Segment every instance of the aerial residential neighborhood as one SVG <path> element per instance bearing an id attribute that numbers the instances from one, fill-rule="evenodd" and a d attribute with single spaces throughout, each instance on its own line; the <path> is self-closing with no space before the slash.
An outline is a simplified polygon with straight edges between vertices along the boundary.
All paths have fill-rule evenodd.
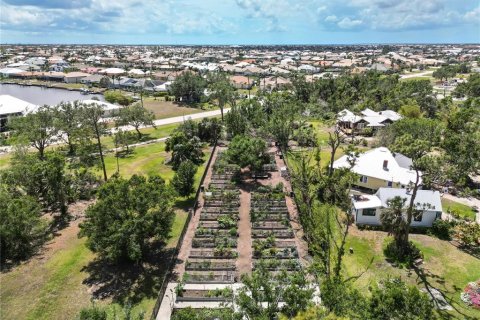
<path id="1" fill-rule="evenodd" d="M 0 0 L 0 319 L 95 320 L 469 320 L 480 319 L 480 8 L 477 1 L 416 0 L 380 1 L 373 0 L 327 1 L 320 0 L 148 1 L 26 1 Z"/>

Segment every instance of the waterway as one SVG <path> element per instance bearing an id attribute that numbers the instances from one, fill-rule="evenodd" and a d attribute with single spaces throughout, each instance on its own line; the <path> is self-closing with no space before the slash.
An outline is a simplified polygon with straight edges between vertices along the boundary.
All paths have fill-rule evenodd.
<path id="1" fill-rule="evenodd" d="M 0 84 L 0 95 L 9 95 L 36 105 L 56 105 L 63 101 L 86 100 L 91 99 L 95 97 L 101 101 L 105 101 L 103 95 L 99 94 L 83 94 L 78 91 L 72 91 L 64 89 L 52 88 L 48 88 L 36 86 L 25 86 L 14 84 Z"/>

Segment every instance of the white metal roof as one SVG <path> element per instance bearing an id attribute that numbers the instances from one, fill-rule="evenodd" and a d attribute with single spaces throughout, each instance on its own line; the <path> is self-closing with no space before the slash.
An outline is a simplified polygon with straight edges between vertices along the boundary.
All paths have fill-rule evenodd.
<path id="1" fill-rule="evenodd" d="M 415 182 L 416 175 L 414 171 L 408 168 L 404 168 L 399 165 L 391 151 L 384 147 L 373 149 L 359 155 L 352 170 L 354 172 L 360 175 L 376 178 L 386 181 L 391 181 L 395 183 L 399 183 L 406 186 L 411 182 Z M 350 166 L 347 155 L 344 155 L 333 163 L 334 168 L 341 168 Z M 386 159 L 388 162 L 387 170 L 383 169 L 383 164 Z"/>
<path id="2" fill-rule="evenodd" d="M 29 113 L 36 110 L 38 106 L 17 98 L 10 95 L 0 95 L 0 116 L 20 113 L 24 114 Z"/>

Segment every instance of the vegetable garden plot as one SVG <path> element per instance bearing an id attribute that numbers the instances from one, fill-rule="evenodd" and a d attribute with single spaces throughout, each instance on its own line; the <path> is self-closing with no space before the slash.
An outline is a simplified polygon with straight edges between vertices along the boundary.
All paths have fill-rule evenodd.
<path id="1" fill-rule="evenodd" d="M 224 302 L 232 300 L 233 296 L 233 289 L 228 287 L 221 289 L 208 290 L 190 289 L 183 289 L 177 293 L 177 301 L 215 301 Z"/>
<path id="2" fill-rule="evenodd" d="M 203 208 L 200 214 L 200 219 L 192 243 L 192 247 L 185 268 L 188 272 L 187 282 L 194 283 L 226 283 L 234 282 L 235 266 L 235 260 L 238 256 L 236 251 L 238 234 L 237 230 L 237 226 L 239 218 L 239 208 L 240 204 L 239 199 L 240 193 L 232 178 L 239 172 L 239 168 L 225 165 L 218 165 L 219 155 L 213 169 L 214 171 L 211 181 L 208 188 L 204 193 L 204 201 Z"/>
<path id="3" fill-rule="evenodd" d="M 268 270 L 278 270 L 297 271 L 301 269 L 301 265 L 298 259 L 294 258 L 279 259 L 273 258 L 268 258 L 266 259 L 256 259 L 253 261 L 253 265 L 254 269 L 258 268 L 261 265 L 265 266 Z"/>
<path id="4" fill-rule="evenodd" d="M 256 239 L 257 238 L 266 238 L 272 236 L 282 239 L 293 238 L 294 236 L 293 230 L 289 229 L 252 229 L 252 238 Z"/>
<path id="5" fill-rule="evenodd" d="M 206 270 L 213 270 L 224 271 L 235 270 L 235 260 L 227 259 L 214 260 L 204 259 L 189 259 L 186 263 L 186 270 L 199 270 L 197 271 Z"/>
<path id="6" fill-rule="evenodd" d="M 228 259 L 237 258 L 238 254 L 234 248 L 192 248 L 190 252 L 190 254 L 189 258 L 207 258 L 224 259 Z"/>
<path id="7" fill-rule="evenodd" d="M 186 279 L 187 277 L 189 283 L 235 283 L 235 271 L 192 271 L 187 273 Z"/>

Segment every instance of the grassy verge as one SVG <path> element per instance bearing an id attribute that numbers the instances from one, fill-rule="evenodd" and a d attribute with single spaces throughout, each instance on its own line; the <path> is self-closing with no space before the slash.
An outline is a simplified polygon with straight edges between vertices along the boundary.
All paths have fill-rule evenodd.
<path id="1" fill-rule="evenodd" d="M 120 297 L 106 298 L 97 303 L 108 306 L 108 313 L 111 319 L 122 314 L 126 297 L 132 302 L 132 315 L 144 313 L 146 320 L 150 315 L 157 299 L 159 280 L 165 271 L 165 263 L 178 241 L 187 217 L 187 209 L 192 205 L 193 196 L 186 198 L 178 198 L 176 205 L 176 215 L 166 248 L 148 264 L 144 271 L 133 270 L 125 267 L 113 273 L 108 266 L 101 268 L 95 265 L 95 255 L 85 245 L 86 238 L 77 238 L 78 226 L 74 224 L 64 229 L 45 247 L 44 252 L 24 263 L 0 274 L 1 291 L 0 296 L 0 319 L 74 319 L 81 309 L 90 305 L 93 292 L 98 291 L 100 284 L 112 285 L 112 290 L 119 289 L 113 284 L 117 283 L 123 291 Z M 131 157 L 121 159 L 120 172 L 123 176 L 128 177 L 135 173 L 142 174 L 158 173 L 168 181 L 173 177 L 174 172 L 164 162 L 166 156 L 164 143 L 156 143 L 137 148 Z M 107 155 L 107 166 L 109 175 L 116 171 L 116 159 L 111 155 Z M 195 177 L 197 188 L 206 165 L 206 161 L 199 169 Z M 210 155 L 210 149 L 205 149 L 205 161 Z"/>
<path id="2" fill-rule="evenodd" d="M 156 119 L 161 119 L 179 116 L 192 114 L 201 112 L 206 111 L 199 108 L 194 108 L 175 103 L 170 101 L 166 101 L 161 98 L 146 97 L 144 100 L 144 107 L 154 112 Z"/>
<path id="3" fill-rule="evenodd" d="M 476 216 L 476 214 L 472 209 L 472 208 L 468 206 L 458 202 L 444 198 L 441 199 L 443 210 L 444 212 L 453 213 L 457 215 L 461 218 L 470 220 L 474 221 Z"/>
<path id="4" fill-rule="evenodd" d="M 344 260 L 346 277 L 355 277 L 354 286 L 363 292 L 368 292 L 369 286 L 387 277 L 400 277 L 405 281 L 422 289 L 427 285 L 435 288 L 442 292 L 449 303 L 453 306 L 454 310 L 450 312 L 440 313 L 440 317 L 444 319 L 454 318 L 459 319 L 470 317 L 474 319 L 480 317 L 480 311 L 467 307 L 460 299 L 460 294 L 468 282 L 480 279 L 480 260 L 458 249 L 448 242 L 424 235 L 411 235 L 411 238 L 424 254 L 423 273 L 418 274 L 413 270 L 395 268 L 387 262 L 383 253 L 383 249 L 387 236 L 386 232 L 374 231 L 360 231 L 354 228 L 348 237 L 347 248 L 352 247 L 354 254 L 347 253 Z"/>

